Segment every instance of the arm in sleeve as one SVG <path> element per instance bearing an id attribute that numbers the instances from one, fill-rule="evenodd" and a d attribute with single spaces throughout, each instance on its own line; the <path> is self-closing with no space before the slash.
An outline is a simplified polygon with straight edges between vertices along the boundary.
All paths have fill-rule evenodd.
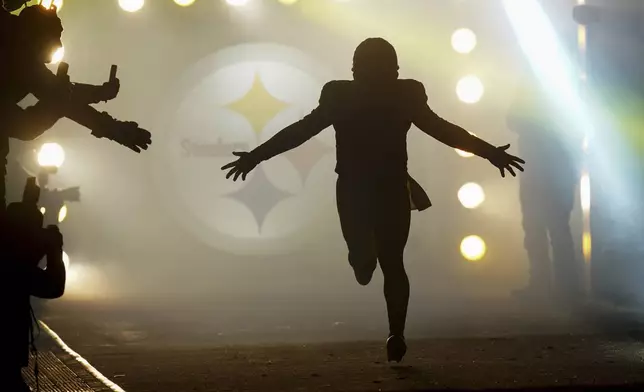
<path id="1" fill-rule="evenodd" d="M 483 158 L 487 158 L 496 151 L 496 147 L 472 135 L 462 128 L 438 116 L 427 104 L 427 97 L 424 86 L 417 81 L 412 89 L 412 101 L 411 105 L 412 113 L 412 122 L 423 132 L 444 144 L 454 148 L 469 152 Z"/>
<path id="2" fill-rule="evenodd" d="M 61 82 L 60 78 L 53 74 L 46 66 L 42 65 L 34 68 L 30 73 L 30 80 L 29 90 L 35 97 L 41 101 L 59 103 L 61 107 L 61 115 L 91 130 L 93 135 L 97 137 L 104 137 L 106 128 L 113 124 L 115 120 L 106 113 L 98 111 L 83 100 L 88 98 L 81 95 L 76 96 L 73 91 L 75 87 L 70 83 Z"/>
<path id="3" fill-rule="evenodd" d="M 36 105 L 23 109 L 17 105 L 10 105 L 0 108 L 0 118 L 2 118 L 4 123 L 3 129 L 7 132 L 6 136 L 18 139 L 24 141 L 34 140 L 52 127 L 62 117 L 60 111 L 45 102 L 39 101 Z"/>
<path id="4" fill-rule="evenodd" d="M 323 88 L 319 102 L 319 106 L 301 120 L 292 124 L 280 131 L 270 139 L 255 149 L 251 153 L 260 161 L 264 161 L 295 148 L 307 141 L 318 134 L 323 130 L 332 125 L 330 87 L 328 83 Z"/>

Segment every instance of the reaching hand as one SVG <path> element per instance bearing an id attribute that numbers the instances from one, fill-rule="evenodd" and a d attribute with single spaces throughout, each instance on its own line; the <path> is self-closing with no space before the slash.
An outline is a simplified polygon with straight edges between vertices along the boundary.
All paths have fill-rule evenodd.
<path id="1" fill-rule="evenodd" d="M 98 137 L 105 137 L 133 150 L 138 153 L 148 148 L 151 143 L 151 134 L 147 130 L 140 128 L 136 122 L 127 122 L 115 120 L 110 117 L 108 119 L 108 123 L 101 129 L 99 135 L 94 131 L 94 135 Z"/>
<path id="2" fill-rule="evenodd" d="M 101 86 L 101 96 L 103 101 L 108 101 L 114 99 L 118 94 L 120 90 L 120 82 L 118 78 L 109 81 L 105 83 Z"/>
<path id="3" fill-rule="evenodd" d="M 250 153 L 246 152 L 233 152 L 233 155 L 237 156 L 238 159 L 222 167 L 221 170 L 225 171 L 230 169 L 225 177 L 228 179 L 233 175 L 233 181 L 237 181 L 237 179 L 241 176 L 243 181 L 245 181 L 247 174 L 253 170 L 259 163 Z"/>
<path id="4" fill-rule="evenodd" d="M 515 168 L 522 172 L 524 171 L 522 164 L 526 164 L 524 160 L 518 157 L 511 155 L 506 152 L 509 148 L 511 144 L 507 144 L 496 148 L 494 153 L 490 157 L 486 158 L 495 166 L 499 169 L 502 177 L 505 177 L 505 169 L 514 177 L 516 177 Z"/>

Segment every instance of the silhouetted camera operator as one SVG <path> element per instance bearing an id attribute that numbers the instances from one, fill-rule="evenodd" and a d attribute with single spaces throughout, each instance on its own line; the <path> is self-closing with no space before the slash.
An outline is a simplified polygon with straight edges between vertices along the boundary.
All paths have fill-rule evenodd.
<path id="1" fill-rule="evenodd" d="M 10 8 L 0 10 L 0 154 L 4 155 L 6 167 L 6 157 L 9 151 L 8 137 L 23 140 L 33 140 L 49 129 L 59 120 L 65 117 L 90 129 L 94 137 L 110 139 L 136 152 L 147 149 L 151 142 L 151 134 L 146 130 L 140 128 L 137 123 L 116 120 L 107 113 L 98 111 L 90 105 L 115 98 L 119 90 L 119 82 L 116 76 L 116 67 L 113 66 L 109 81 L 99 86 L 90 85 L 70 82 L 67 72 L 67 65 L 62 63 L 57 74 L 53 74 L 46 66 L 55 50 L 62 46 L 61 37 L 63 28 L 55 8 L 47 9 L 41 6 L 25 7 L 18 16 L 11 15 L 7 10 L 14 9 L 20 1 L 5 3 L 4 6 Z M 39 100 L 37 104 L 25 109 L 18 105 L 28 94 L 32 94 Z M 0 185 L 4 197 L 4 179 Z"/>
<path id="2" fill-rule="evenodd" d="M 62 256 L 63 240 L 62 235 L 56 226 L 43 227 L 43 217 L 37 206 L 40 191 L 33 177 L 27 181 L 22 201 L 10 204 L 3 214 L 1 223 L 2 237 L 2 272 L 0 276 L 0 295 L 2 318 L 0 324 L 0 334 L 3 338 L 3 364 L 0 370 L 0 384 L 9 391 L 30 391 L 22 378 L 21 370 L 28 365 L 29 348 L 34 348 L 33 336 L 34 320 L 30 302 L 30 296 L 48 299 L 54 299 L 62 296 L 65 288 L 66 274 Z M 42 269 L 37 264 L 46 257 L 46 268 Z"/>

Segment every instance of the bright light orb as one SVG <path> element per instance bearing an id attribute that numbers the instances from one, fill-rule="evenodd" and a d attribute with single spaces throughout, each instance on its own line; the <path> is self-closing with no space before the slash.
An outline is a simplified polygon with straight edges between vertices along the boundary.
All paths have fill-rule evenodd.
<path id="1" fill-rule="evenodd" d="M 279 0 L 280 3 L 286 5 L 292 5 L 298 2 L 298 0 Z"/>
<path id="2" fill-rule="evenodd" d="M 180 6 L 185 7 L 192 5 L 197 0 L 174 0 L 175 3 Z"/>
<path id="3" fill-rule="evenodd" d="M 470 75 L 463 78 L 457 83 L 456 92 L 459 99 L 463 102 L 468 104 L 472 104 L 476 103 L 480 101 L 484 93 L 484 87 L 482 83 L 479 78 L 473 75 Z"/>
<path id="4" fill-rule="evenodd" d="M 52 55 L 51 62 L 49 63 L 53 64 L 57 64 L 59 63 L 63 60 L 65 53 L 65 51 L 64 46 L 60 46 Z"/>
<path id="5" fill-rule="evenodd" d="M 57 143 L 46 143 L 42 145 L 38 154 L 38 162 L 40 166 L 45 167 L 53 167 L 60 168 L 64 162 L 65 158 L 65 154 L 63 148 Z"/>
<path id="6" fill-rule="evenodd" d="M 143 0 L 119 0 L 119 5 L 124 11 L 129 12 L 136 12 L 142 9 L 144 5 L 145 1 Z"/>
<path id="7" fill-rule="evenodd" d="M 248 4 L 249 2 L 249 0 L 226 0 L 227 3 L 232 6 L 243 6 Z"/>
<path id="8" fill-rule="evenodd" d="M 46 208 L 44 207 L 40 207 L 40 211 L 42 215 L 45 215 L 46 211 Z"/>
<path id="9" fill-rule="evenodd" d="M 60 208 L 58 216 L 58 222 L 61 223 L 66 219 L 68 213 L 68 209 L 66 205 L 64 205 Z"/>
<path id="10" fill-rule="evenodd" d="M 485 194 L 482 187 L 475 183 L 467 183 L 460 188 L 457 195 L 459 200 L 463 206 L 468 209 L 474 209 L 480 206 L 485 200 Z"/>
<path id="11" fill-rule="evenodd" d="M 452 46 L 455 51 L 462 54 L 466 54 L 471 52 L 477 46 L 477 41 L 476 34 L 470 29 L 463 28 L 455 31 L 452 36 L 451 39 Z"/>
<path id="12" fill-rule="evenodd" d="M 474 235 L 469 236 L 464 238 L 461 243 L 460 248 L 461 253 L 466 260 L 471 261 L 478 261 L 482 259 L 485 255 L 486 251 L 486 245 L 482 238 L 478 236 Z"/>
<path id="13" fill-rule="evenodd" d="M 63 0 L 41 0 L 40 3 L 42 6 L 48 9 L 53 5 L 57 8 L 57 11 L 60 11 L 63 6 L 64 2 Z"/>

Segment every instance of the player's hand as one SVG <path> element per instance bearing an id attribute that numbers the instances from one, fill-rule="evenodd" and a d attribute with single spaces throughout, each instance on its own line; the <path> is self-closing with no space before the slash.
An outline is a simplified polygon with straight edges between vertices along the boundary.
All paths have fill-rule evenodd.
<path id="1" fill-rule="evenodd" d="M 147 150 L 152 141 L 151 140 L 151 133 L 144 129 L 140 128 L 136 122 L 114 121 L 102 136 L 114 141 L 138 153 L 142 150 Z"/>
<path id="2" fill-rule="evenodd" d="M 233 181 L 237 181 L 237 179 L 241 176 L 243 182 L 250 171 L 251 172 L 260 162 L 254 158 L 251 153 L 247 152 L 233 152 L 233 155 L 237 156 L 238 159 L 222 167 L 221 170 L 225 171 L 228 170 L 226 177 L 228 179 L 233 177 Z"/>
<path id="3" fill-rule="evenodd" d="M 495 151 L 488 159 L 492 164 L 498 168 L 500 172 L 502 177 L 505 177 L 505 169 L 514 177 L 516 177 L 515 169 L 516 169 L 522 172 L 524 171 L 522 164 L 526 164 L 524 160 L 518 157 L 511 155 L 506 152 L 509 148 L 511 144 L 509 144 L 495 148 Z"/>
<path id="4" fill-rule="evenodd" d="M 108 101 L 116 98 L 120 90 L 120 82 L 118 78 L 114 79 L 104 83 L 101 87 L 101 93 L 102 101 Z"/>

